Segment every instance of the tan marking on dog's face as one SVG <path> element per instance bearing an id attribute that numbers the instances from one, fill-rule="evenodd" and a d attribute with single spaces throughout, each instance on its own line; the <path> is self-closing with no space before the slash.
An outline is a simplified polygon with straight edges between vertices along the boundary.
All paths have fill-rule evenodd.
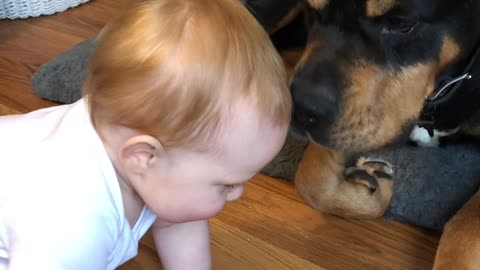
<path id="1" fill-rule="evenodd" d="M 389 143 L 400 134 L 407 123 L 417 119 L 422 109 L 425 98 L 433 92 L 435 85 L 435 79 L 439 72 L 459 57 L 460 47 L 452 38 L 446 37 L 443 42 L 442 48 L 437 61 L 418 64 L 403 69 L 397 72 L 387 71 L 375 65 L 363 62 L 358 62 L 348 70 L 350 85 L 342 98 L 341 115 L 329 133 L 330 147 L 336 150 L 344 151 L 348 153 L 366 151 L 384 146 Z"/>
<path id="2" fill-rule="evenodd" d="M 412 65 L 396 71 L 391 71 L 366 61 L 353 63 L 340 58 L 336 64 L 346 80 L 346 89 L 342 89 L 343 95 L 338 102 L 340 112 L 320 142 L 329 148 L 347 153 L 357 153 L 382 147 L 396 139 L 405 129 L 409 123 L 417 120 L 427 96 L 431 95 L 435 87 L 436 78 L 445 67 L 458 59 L 461 52 L 460 45 L 452 38 L 445 36 L 437 59 Z M 315 41 L 308 44 L 294 71 L 300 70 L 323 49 L 328 45 L 322 41 Z"/>
<path id="3" fill-rule="evenodd" d="M 293 77 L 295 68 L 297 64 L 302 57 L 304 52 L 303 49 L 299 49 L 295 50 L 293 49 L 291 50 L 283 51 L 281 54 L 282 59 L 285 67 L 289 83 L 290 81 L 291 83 L 292 77 Z"/>
<path id="4" fill-rule="evenodd" d="M 317 10 L 322 10 L 329 2 L 329 0 L 308 0 L 308 2 L 309 6 Z"/>
<path id="5" fill-rule="evenodd" d="M 457 43 L 451 38 L 447 36 L 443 39 L 442 47 L 439 59 L 439 69 L 443 69 L 445 66 L 449 64 L 457 58 L 461 52 L 460 45 Z"/>
<path id="6" fill-rule="evenodd" d="M 443 69 L 449 64 L 456 60 L 460 54 L 461 50 L 459 44 L 457 43 L 451 38 L 447 36 L 443 40 L 442 46 L 440 54 L 436 68 L 436 73 L 440 72 Z M 432 91 L 427 93 L 427 95 L 429 95 L 433 92 L 433 88 L 432 87 Z"/>
<path id="7" fill-rule="evenodd" d="M 340 118 L 332 128 L 329 135 L 330 148 L 348 153 L 356 153 L 378 148 L 387 144 L 399 135 L 407 122 L 416 119 L 421 111 L 425 96 L 432 91 L 436 69 L 436 64 L 420 64 L 395 72 L 388 72 L 370 63 L 357 63 L 350 72 L 350 86 L 346 91 L 342 100 L 342 109 Z"/>
<path id="8" fill-rule="evenodd" d="M 366 15 L 369 17 L 377 17 L 385 14 L 390 10 L 396 5 L 396 0 L 367 0 L 366 5 Z"/>
<path id="9" fill-rule="evenodd" d="M 283 18 L 281 20 L 276 26 L 270 33 L 270 34 L 274 33 L 280 29 L 287 25 L 293 20 L 297 17 L 298 14 L 303 10 L 304 6 L 304 4 L 300 2 L 295 8 L 291 9 L 287 15 Z"/>
<path id="10" fill-rule="evenodd" d="M 311 57 L 313 52 L 319 48 L 320 44 L 317 42 L 309 42 L 303 51 L 302 55 L 298 61 L 295 67 L 295 70 L 298 70 L 302 68 L 308 61 Z"/>

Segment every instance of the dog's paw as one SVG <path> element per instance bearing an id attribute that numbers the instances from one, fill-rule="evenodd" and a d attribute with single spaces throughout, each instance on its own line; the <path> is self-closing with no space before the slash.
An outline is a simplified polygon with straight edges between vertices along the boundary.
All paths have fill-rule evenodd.
<path id="1" fill-rule="evenodd" d="M 392 166 L 385 162 L 378 160 L 372 160 L 360 157 L 354 162 L 352 166 L 346 168 L 344 172 L 346 181 L 366 186 L 371 194 L 372 194 L 378 189 L 380 181 L 389 181 L 393 179 L 393 171 Z"/>

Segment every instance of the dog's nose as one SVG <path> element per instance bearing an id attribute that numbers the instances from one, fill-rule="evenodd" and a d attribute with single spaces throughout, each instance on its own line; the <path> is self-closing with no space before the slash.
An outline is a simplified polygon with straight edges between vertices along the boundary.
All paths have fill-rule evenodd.
<path id="1" fill-rule="evenodd" d="M 300 78 L 293 79 L 291 86 L 292 96 L 294 104 L 294 112 L 293 119 L 296 125 L 305 129 L 325 129 L 335 122 L 338 112 L 338 99 L 334 89 L 327 89 L 331 87 L 324 83 L 316 83 L 311 80 L 307 80 Z"/>

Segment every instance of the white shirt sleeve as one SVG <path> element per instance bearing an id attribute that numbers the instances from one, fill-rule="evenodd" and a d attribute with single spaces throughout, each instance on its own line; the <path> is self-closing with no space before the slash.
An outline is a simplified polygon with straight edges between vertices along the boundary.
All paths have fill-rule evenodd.
<path id="1" fill-rule="evenodd" d="M 32 224 L 23 228 L 12 243 L 9 253 L 9 270 L 24 270 L 37 269 L 60 270 L 104 270 L 108 268 L 109 258 L 114 245 L 114 239 L 113 235 L 108 227 L 108 223 L 104 222 L 99 217 L 97 220 L 76 218 L 68 220 L 68 217 L 64 217 L 61 224 L 48 224 L 48 229 L 45 225 L 37 226 Z"/>
<path id="2" fill-rule="evenodd" d="M 0 270 L 8 270 L 8 260 L 4 258 L 0 258 Z"/>

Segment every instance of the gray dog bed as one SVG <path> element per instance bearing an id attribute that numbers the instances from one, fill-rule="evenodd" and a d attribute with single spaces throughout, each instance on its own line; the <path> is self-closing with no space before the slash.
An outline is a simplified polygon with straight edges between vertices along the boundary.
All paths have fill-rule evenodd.
<path id="1" fill-rule="evenodd" d="M 32 86 L 35 93 L 42 98 L 59 103 L 72 103 L 81 98 L 81 89 L 83 81 L 85 77 L 89 57 L 94 47 L 94 41 L 90 39 L 79 44 L 70 50 L 61 54 L 40 68 L 34 75 L 32 79 Z"/>

